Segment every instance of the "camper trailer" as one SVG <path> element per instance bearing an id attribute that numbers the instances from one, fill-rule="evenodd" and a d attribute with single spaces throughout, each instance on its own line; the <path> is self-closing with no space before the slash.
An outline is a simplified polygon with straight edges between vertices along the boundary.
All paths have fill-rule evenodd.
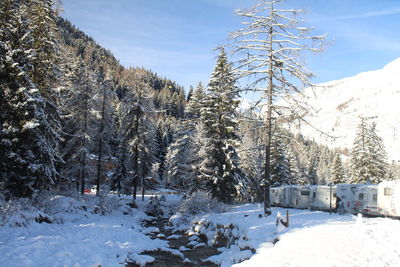
<path id="1" fill-rule="evenodd" d="M 357 187 L 362 186 L 361 184 L 337 184 L 336 187 L 336 194 L 338 198 L 339 196 L 341 203 L 342 201 L 345 212 L 350 213 L 357 213 L 356 209 L 355 208 L 355 199 L 356 191 Z"/>
<path id="2" fill-rule="evenodd" d="M 336 200 L 336 186 L 315 185 L 314 186 L 310 186 L 310 209 L 317 210 L 326 210 L 335 209 L 336 205 L 335 206 Z"/>
<path id="3" fill-rule="evenodd" d="M 293 186 L 289 186 L 285 187 L 286 199 L 286 206 L 289 207 L 301 209 L 304 209 L 309 207 L 310 195 L 310 189 L 308 186 L 304 186 L 292 185 Z"/>
<path id="4" fill-rule="evenodd" d="M 387 216 L 400 217 L 400 181 L 398 180 L 396 181 L 385 181 L 381 182 L 378 186 L 378 212 L 382 215 Z"/>
<path id="5" fill-rule="evenodd" d="M 356 188 L 355 201 L 355 210 L 360 213 L 368 215 L 379 215 L 378 208 L 377 209 L 378 189 L 378 185 L 363 185 Z"/>
<path id="6" fill-rule="evenodd" d="M 284 196 L 284 187 L 272 187 L 274 188 L 270 188 L 270 202 L 272 206 L 280 206 L 283 204 L 281 204 L 283 200 Z"/>

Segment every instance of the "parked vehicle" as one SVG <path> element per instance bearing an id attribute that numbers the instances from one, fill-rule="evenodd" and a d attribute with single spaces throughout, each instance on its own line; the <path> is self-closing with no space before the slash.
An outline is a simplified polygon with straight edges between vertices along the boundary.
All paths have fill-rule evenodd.
<path id="1" fill-rule="evenodd" d="M 378 197 L 377 195 L 378 203 L 378 213 L 382 215 L 387 216 L 400 217 L 400 181 L 399 180 L 395 181 L 387 181 L 381 182 L 378 186 Z"/>
<path id="2" fill-rule="evenodd" d="M 286 201 L 286 206 L 294 208 L 303 209 L 307 208 L 309 207 L 310 199 L 310 187 L 308 186 L 291 185 L 285 187 Z"/>
<path id="3" fill-rule="evenodd" d="M 281 206 L 283 202 L 284 194 L 284 187 L 276 187 L 274 188 L 270 188 L 270 202 L 272 206 Z"/>
<path id="4" fill-rule="evenodd" d="M 355 197 L 356 197 L 355 204 L 355 210 L 360 213 L 367 215 L 380 215 L 378 211 L 378 205 L 377 201 L 378 197 L 378 185 L 363 185 L 356 188 L 356 192 Z"/>
<path id="5" fill-rule="evenodd" d="M 310 186 L 310 206 L 309 204 L 310 209 L 319 210 L 323 210 L 327 211 L 328 210 L 335 209 L 336 205 L 336 186 L 316 185 L 314 186 Z"/>
<path id="6" fill-rule="evenodd" d="M 356 190 L 359 186 L 363 186 L 360 184 L 339 184 L 337 185 L 336 186 L 336 193 L 337 197 L 339 197 L 341 202 L 343 203 L 344 211 L 348 213 L 356 213 L 355 204 Z"/>
<path id="7" fill-rule="evenodd" d="M 400 217 L 400 180 L 395 181 L 386 181 L 382 182 L 378 185 L 352 184 L 340 184 L 331 186 L 321 185 L 307 186 L 293 185 L 270 188 L 270 201 L 271 205 L 276 206 L 292 208 L 308 208 L 314 210 L 323 210 L 321 211 L 335 210 L 337 202 L 340 197 L 340 213 L 344 211 L 354 214 L 361 213 L 366 215 L 381 216 Z"/>

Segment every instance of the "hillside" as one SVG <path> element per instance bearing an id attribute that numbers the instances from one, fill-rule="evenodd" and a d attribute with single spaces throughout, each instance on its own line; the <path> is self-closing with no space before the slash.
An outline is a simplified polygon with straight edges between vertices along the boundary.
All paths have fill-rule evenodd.
<path id="1" fill-rule="evenodd" d="M 360 120 L 360 116 L 373 118 L 377 124 L 379 135 L 383 138 L 390 162 L 395 161 L 400 162 L 400 115 L 398 106 L 400 102 L 400 57 L 398 59 L 386 65 L 383 69 L 361 73 L 355 76 L 335 81 L 320 84 L 312 88 L 307 88 L 304 92 L 308 102 L 313 108 L 306 116 L 306 120 L 322 131 L 337 138 L 328 138 L 305 124 L 301 125 L 300 130 L 303 134 L 331 147 L 351 148 L 355 135 L 356 128 Z"/>

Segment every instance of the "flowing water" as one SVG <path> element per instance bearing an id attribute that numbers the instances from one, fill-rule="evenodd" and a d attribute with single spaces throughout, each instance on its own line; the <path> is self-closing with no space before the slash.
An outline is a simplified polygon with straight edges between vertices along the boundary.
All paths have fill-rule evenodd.
<path id="1" fill-rule="evenodd" d="M 211 256 L 216 255 L 220 253 L 215 248 L 211 247 L 199 247 L 195 249 L 189 249 L 181 252 L 183 253 L 184 257 L 183 259 L 180 257 L 164 251 L 146 251 L 141 254 L 152 256 L 156 260 L 152 263 L 145 264 L 147 266 L 167 267 L 194 266 L 200 266 L 204 267 L 219 266 L 215 264 L 210 262 L 205 262 L 204 260 Z M 173 232 L 168 225 L 168 219 L 163 218 L 159 217 L 159 218 L 153 221 L 147 222 L 145 226 L 149 227 L 154 226 L 159 228 L 160 232 L 155 234 L 149 234 L 153 238 L 158 238 L 164 240 L 168 240 L 170 249 L 178 250 L 182 246 L 188 249 L 189 237 L 183 232 Z M 172 235 L 178 235 L 181 236 L 177 239 L 166 239 Z M 128 263 L 127 266 L 130 267 L 135 267 L 140 265 L 132 263 Z M 190 262 L 184 262 L 184 258 L 190 260 Z M 161 236 L 164 235 L 165 237 Z"/>

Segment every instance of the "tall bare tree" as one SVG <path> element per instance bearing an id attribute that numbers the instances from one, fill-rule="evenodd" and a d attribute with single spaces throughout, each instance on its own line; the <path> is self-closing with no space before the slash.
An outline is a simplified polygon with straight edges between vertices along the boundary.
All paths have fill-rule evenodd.
<path id="1" fill-rule="evenodd" d="M 233 50 L 239 58 L 237 62 L 237 69 L 240 77 L 252 77 L 246 89 L 255 92 L 259 95 L 256 105 L 266 112 L 264 119 L 267 130 L 266 147 L 265 154 L 266 158 L 264 178 L 264 211 L 266 216 L 271 213 L 269 199 L 269 190 L 271 179 L 271 163 L 270 159 L 271 149 L 272 124 L 278 122 L 283 116 L 281 106 L 276 105 L 276 101 L 299 91 L 304 85 L 308 85 L 313 74 L 305 65 L 303 55 L 306 51 L 320 52 L 325 35 L 312 35 L 313 28 L 304 25 L 304 20 L 298 18 L 304 10 L 280 8 L 281 0 L 258 0 L 254 6 L 247 10 L 237 10 L 236 14 L 244 18 L 244 28 L 231 33 L 231 39 L 235 41 L 233 45 Z"/>

